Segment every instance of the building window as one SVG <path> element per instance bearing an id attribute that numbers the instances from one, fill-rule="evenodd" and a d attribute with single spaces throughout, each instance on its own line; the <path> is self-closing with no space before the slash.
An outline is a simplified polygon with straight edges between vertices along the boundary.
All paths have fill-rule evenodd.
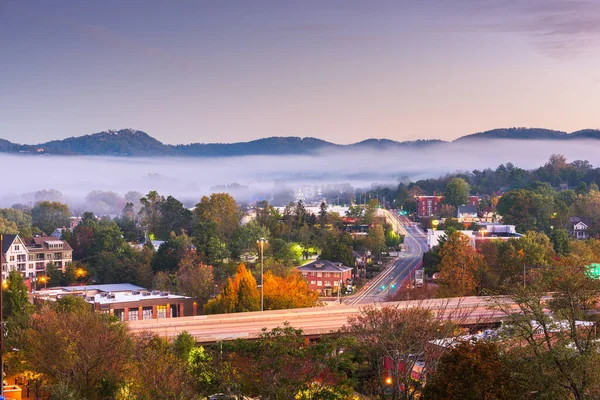
<path id="1" fill-rule="evenodd" d="M 124 309 L 114 309 L 114 313 L 113 311 L 114 316 L 118 318 L 120 321 L 124 321 Z"/>
<path id="2" fill-rule="evenodd" d="M 339 281 L 335 280 L 337 281 L 334 281 L 334 286 L 339 286 Z"/>
<path id="3" fill-rule="evenodd" d="M 152 307 L 144 307 L 142 313 L 142 319 L 145 320 L 151 320 L 152 318 L 153 312 Z"/>
<path id="4" fill-rule="evenodd" d="M 138 319 L 139 313 L 137 308 L 133 309 L 128 310 L 128 320 L 133 321 L 139 320 Z"/>
<path id="5" fill-rule="evenodd" d="M 322 277 L 322 273 L 321 272 L 317 272 L 317 277 Z"/>
<path id="6" fill-rule="evenodd" d="M 14 256 L 10 256 L 10 261 L 15 261 L 15 257 Z"/>
<path id="7" fill-rule="evenodd" d="M 14 247 L 15 251 L 19 251 L 20 250 L 20 246 L 19 245 L 15 245 Z"/>
<path id="8" fill-rule="evenodd" d="M 167 318 L 167 307 L 165 306 L 156 306 L 157 314 L 157 318 L 161 319 L 162 318 Z"/>
<path id="9" fill-rule="evenodd" d="M 311 281 L 310 282 L 311 285 L 316 285 L 316 281 L 313 280 Z"/>
<path id="10" fill-rule="evenodd" d="M 317 281 L 317 286 L 320 287 L 322 286 L 323 282 L 321 281 Z"/>

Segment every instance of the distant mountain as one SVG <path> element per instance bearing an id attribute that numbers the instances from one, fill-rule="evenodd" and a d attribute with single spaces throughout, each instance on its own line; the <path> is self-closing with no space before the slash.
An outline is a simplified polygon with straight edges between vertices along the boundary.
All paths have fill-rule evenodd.
<path id="1" fill-rule="evenodd" d="M 455 142 L 470 140 L 491 139 L 507 139 L 530 140 L 551 140 L 564 139 L 568 138 L 569 134 L 565 132 L 538 128 L 505 128 L 503 129 L 496 129 L 467 135 L 455 140 Z"/>
<path id="2" fill-rule="evenodd" d="M 400 142 L 387 139 L 369 139 L 353 144 L 341 145 L 315 138 L 285 137 L 269 137 L 247 142 L 225 143 L 166 145 L 144 132 L 131 129 L 113 130 L 48 142 L 36 145 L 23 145 L 0 139 L 0 152 L 11 153 L 66 155 L 85 155 L 135 157 L 153 157 L 157 156 L 170 157 L 182 156 L 189 157 L 224 157 L 254 155 L 306 155 L 327 150 L 362 150 L 367 149 L 386 150 L 411 147 L 423 147 L 449 143 L 439 140 L 423 140 Z M 528 140 L 567 140 L 600 139 L 600 130 L 587 129 L 571 133 L 537 128 L 506 128 L 471 134 L 455 140 L 454 142 L 477 141 L 497 139 Z"/>
<path id="3" fill-rule="evenodd" d="M 62 140 L 57 140 L 38 145 L 33 147 L 39 148 L 43 148 L 45 153 L 50 154 L 75 155 L 105 155 L 128 156 L 157 156 L 176 155 L 171 147 L 165 145 L 144 132 L 130 129 L 115 131 L 107 131 L 79 137 L 73 137 Z"/>

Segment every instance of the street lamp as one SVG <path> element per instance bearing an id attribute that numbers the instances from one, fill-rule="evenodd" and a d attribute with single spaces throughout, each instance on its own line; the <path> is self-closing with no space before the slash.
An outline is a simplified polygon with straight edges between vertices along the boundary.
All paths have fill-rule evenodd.
<path id="1" fill-rule="evenodd" d="M 261 259 L 261 311 L 264 311 L 264 258 L 264 244 L 268 242 L 265 238 L 261 238 L 256 242 L 260 245 Z"/>
<path id="2" fill-rule="evenodd" d="M 43 283 L 44 283 L 44 289 L 48 288 L 47 287 L 47 283 L 48 279 L 46 276 L 43 276 L 38 279 Z"/>

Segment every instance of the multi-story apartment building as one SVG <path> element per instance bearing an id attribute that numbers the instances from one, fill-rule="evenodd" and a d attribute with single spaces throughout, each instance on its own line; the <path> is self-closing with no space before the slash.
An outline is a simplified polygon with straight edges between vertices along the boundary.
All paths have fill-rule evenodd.
<path id="1" fill-rule="evenodd" d="M 3 235 L 2 246 L 2 277 L 4 280 L 11 270 L 15 269 L 22 273 L 25 278 L 32 278 L 40 273 L 45 274 L 48 264 L 52 263 L 65 273 L 65 267 L 72 262 L 72 249 L 66 241 L 56 239 L 55 237 L 36 237 L 29 239 L 23 239 L 16 235 Z"/>
<path id="2" fill-rule="evenodd" d="M 303 266 L 298 267 L 298 271 L 305 277 L 311 290 L 319 291 L 322 296 L 331 296 L 338 291 L 341 286 L 343 289 L 352 278 L 352 268 L 344 265 L 338 262 L 333 262 L 325 260 L 318 260 Z"/>

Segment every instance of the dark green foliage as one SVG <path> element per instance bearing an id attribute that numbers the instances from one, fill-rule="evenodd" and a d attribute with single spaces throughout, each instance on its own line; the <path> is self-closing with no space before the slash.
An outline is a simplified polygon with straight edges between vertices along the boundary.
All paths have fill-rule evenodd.
<path id="1" fill-rule="evenodd" d="M 45 201 L 38 204 L 31 210 L 32 218 L 32 225 L 36 226 L 42 231 L 49 235 L 57 228 L 68 227 L 69 225 L 70 212 L 68 206 L 64 204 L 56 202 L 49 202 Z"/>

